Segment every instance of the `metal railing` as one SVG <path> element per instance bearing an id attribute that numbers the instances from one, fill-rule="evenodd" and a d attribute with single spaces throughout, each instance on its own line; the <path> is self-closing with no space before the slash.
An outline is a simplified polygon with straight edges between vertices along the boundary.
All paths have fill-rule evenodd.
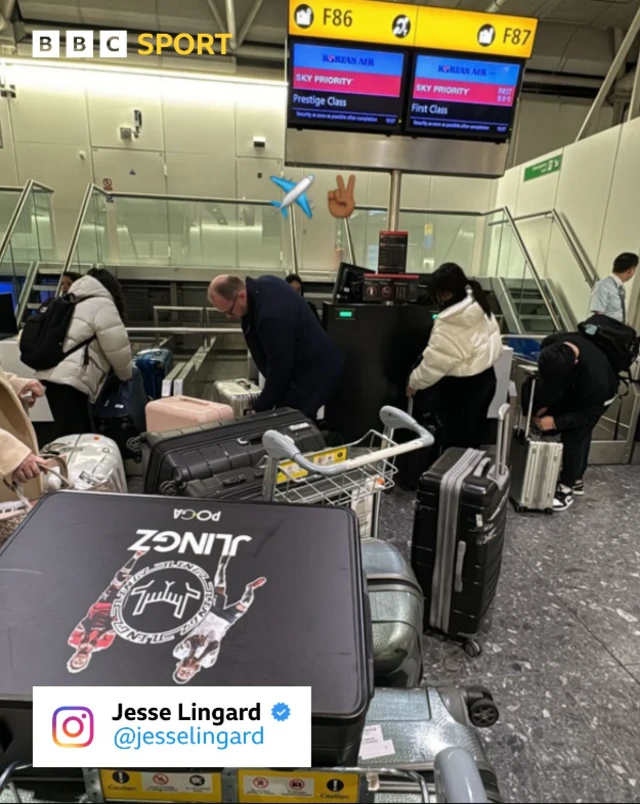
<path id="1" fill-rule="evenodd" d="M 17 224 L 30 196 L 34 189 L 53 194 L 54 190 L 46 185 L 40 183 L 34 180 L 29 179 L 22 190 L 20 197 L 13 212 L 8 225 L 0 242 L 0 265 L 4 260 L 7 249 L 13 235 L 14 235 Z M 16 190 L 16 188 L 0 187 L 0 192 L 3 190 Z"/>
<path id="2" fill-rule="evenodd" d="M 69 270 L 76 252 L 87 212 L 95 193 L 103 197 L 106 202 L 112 202 L 118 199 L 152 200 L 164 202 L 182 202 L 208 204 L 230 204 L 238 206 L 256 206 L 268 208 L 272 208 L 271 202 L 263 200 L 242 198 L 214 197 L 190 195 L 123 192 L 108 192 L 92 183 L 86 189 L 77 219 L 73 229 L 72 235 L 64 262 L 62 273 Z M 288 218 L 291 239 L 292 265 L 295 273 L 298 273 L 298 239 L 295 216 L 291 214 Z"/>

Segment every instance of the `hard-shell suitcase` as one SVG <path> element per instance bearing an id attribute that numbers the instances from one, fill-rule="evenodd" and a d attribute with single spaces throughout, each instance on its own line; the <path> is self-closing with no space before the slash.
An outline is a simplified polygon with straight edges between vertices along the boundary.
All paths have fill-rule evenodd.
<path id="1" fill-rule="evenodd" d="M 116 443 L 107 437 L 95 434 L 80 434 L 60 438 L 43 448 L 42 453 L 46 456 L 50 454 L 60 456 L 66 460 L 68 471 L 68 478 L 74 489 L 126 493 L 128 489 L 122 457 Z"/>
<path id="2" fill-rule="evenodd" d="M 422 639 L 424 607 L 422 591 L 412 569 L 394 546 L 381 540 L 365 538 L 361 542 L 363 563 L 369 593 L 373 631 L 375 686 L 410 688 L 420 686 L 423 674 Z"/>
<path id="3" fill-rule="evenodd" d="M 532 380 L 527 392 L 528 399 L 526 421 L 521 410 L 519 426 L 512 441 L 511 452 L 511 495 L 516 511 L 520 512 L 525 510 L 542 511 L 548 514 L 553 514 L 553 504 L 562 465 L 563 445 L 559 440 L 544 436 L 532 429 L 533 409 L 535 405 L 536 380 L 535 373 L 531 373 Z"/>
<path id="4" fill-rule="evenodd" d="M 249 466 L 220 473 L 212 477 L 188 482 L 181 491 L 181 496 L 199 499 L 218 500 L 222 499 L 243 501 L 244 500 L 258 500 L 262 499 L 263 481 L 265 473 L 263 466 Z"/>
<path id="5" fill-rule="evenodd" d="M 216 400 L 222 403 L 230 405 L 234 410 L 235 417 L 239 418 L 247 414 L 253 407 L 261 392 L 260 387 L 248 379 L 237 379 L 233 380 L 225 380 L 216 382 L 214 386 L 214 392 Z"/>
<path id="6" fill-rule="evenodd" d="M 262 445 L 262 435 L 271 428 L 289 434 L 300 446 L 304 452 L 324 449 L 325 444 L 318 428 L 300 412 L 287 407 L 219 425 L 209 425 L 157 434 L 146 433 L 143 438 L 144 474 L 144 489 L 147 494 L 177 495 L 192 480 L 205 479 L 230 470 L 260 465 L 266 452 Z"/>
<path id="7" fill-rule="evenodd" d="M 482 649 L 472 637 L 476 635 L 496 593 L 502 562 L 509 492 L 509 472 L 506 465 L 506 447 L 510 407 L 505 404 L 501 409 L 496 459 L 482 451 L 451 448 L 421 477 L 416 506 L 412 543 L 412 565 L 423 591 L 425 600 L 425 628 L 441 633 L 453 640 L 460 641 L 469 655 L 478 655 Z"/>
<path id="8" fill-rule="evenodd" d="M 153 400 L 146 405 L 146 424 L 148 432 L 163 432 L 206 424 L 216 423 L 233 420 L 234 416 L 234 410 L 228 405 L 180 395 Z"/>
<path id="9" fill-rule="evenodd" d="M 94 414 L 96 430 L 116 442 L 124 460 L 125 459 L 141 460 L 141 435 L 145 429 L 145 409 L 148 399 L 141 373 L 137 367 L 133 366 L 132 378 L 126 382 L 121 382 L 115 377 L 109 378 L 96 406 Z"/>
<path id="10" fill-rule="evenodd" d="M 163 348 L 164 349 L 149 349 L 138 352 L 134 360 L 142 375 L 146 392 L 151 399 L 159 399 L 162 395 L 162 387 L 164 379 L 171 370 L 173 365 L 173 354 L 171 350 Z"/>
<path id="11" fill-rule="evenodd" d="M 460 795 L 432 798 L 439 801 L 481 801 L 485 799 L 496 804 L 502 801 L 496 771 L 489 761 L 477 730 L 473 728 L 469 712 L 478 707 L 476 701 L 487 709 L 490 700 L 477 697 L 487 692 L 483 690 L 462 691 L 454 687 L 418 688 L 417 690 L 383 689 L 377 687 L 366 720 L 365 733 L 359 763 L 362 767 L 400 769 L 418 772 L 426 781 L 429 787 L 442 785 L 443 781 L 455 781 L 455 776 L 462 785 Z M 463 751 L 472 761 L 449 769 L 441 764 L 451 750 Z M 454 770 L 454 780 L 436 779 L 436 770 L 440 772 Z M 406 802 L 413 793 L 410 785 L 406 787 L 406 795 L 394 800 Z M 393 778 L 382 773 L 380 780 L 392 782 Z M 475 795 L 468 797 L 471 790 Z"/>
<path id="12" fill-rule="evenodd" d="M 30 761 L 32 745 L 31 701 L 34 684 L 70 687 L 99 686 L 156 686 L 189 685 L 206 697 L 212 686 L 312 686 L 312 764 L 319 767 L 355 764 L 373 688 L 371 631 L 357 529 L 353 514 L 339 508 L 220 502 L 213 509 L 205 502 L 191 501 L 184 510 L 171 498 L 54 491 L 42 500 L 0 551 L 0 611 L 0 651 L 10 650 L 11 660 L 0 662 L 0 733 L 12 735 L 2 761 Z M 1 571 L 20 566 L 21 573 Z"/>

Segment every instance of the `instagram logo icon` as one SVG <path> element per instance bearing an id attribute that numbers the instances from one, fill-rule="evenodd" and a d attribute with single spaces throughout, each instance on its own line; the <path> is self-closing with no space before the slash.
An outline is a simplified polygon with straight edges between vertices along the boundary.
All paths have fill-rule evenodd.
<path id="1" fill-rule="evenodd" d="M 92 743 L 94 736 L 94 719 L 92 711 L 85 707 L 59 707 L 53 714 L 53 742 L 60 747 L 87 747 Z"/>

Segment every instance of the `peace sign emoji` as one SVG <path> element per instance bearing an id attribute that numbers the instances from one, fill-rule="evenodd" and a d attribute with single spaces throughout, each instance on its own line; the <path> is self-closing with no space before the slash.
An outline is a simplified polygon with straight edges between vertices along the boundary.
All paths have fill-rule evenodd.
<path id="1" fill-rule="evenodd" d="M 345 188 L 343 177 L 338 174 L 337 179 L 338 189 L 328 192 L 328 205 L 331 215 L 336 218 L 348 218 L 354 211 L 356 204 L 354 197 L 354 191 L 356 180 L 356 176 L 352 174 L 349 178 L 347 187 Z"/>

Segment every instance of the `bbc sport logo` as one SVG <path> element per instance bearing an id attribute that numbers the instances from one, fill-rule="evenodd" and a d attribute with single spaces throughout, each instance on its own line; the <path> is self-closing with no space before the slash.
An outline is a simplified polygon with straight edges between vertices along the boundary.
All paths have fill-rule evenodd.
<path id="1" fill-rule="evenodd" d="M 59 748 L 83 748 L 92 744 L 94 737 L 94 714 L 88 707 L 74 706 L 60 707 L 54 711 L 52 721 L 52 733 L 53 741 Z"/>
<path id="2" fill-rule="evenodd" d="M 137 36 L 137 55 L 161 55 L 167 51 L 179 56 L 202 55 L 221 56 L 229 55 L 229 41 L 232 37 L 230 33 L 202 33 L 192 34 L 142 33 Z M 64 55 L 70 59 L 95 58 L 94 30 L 69 30 L 64 32 Z M 126 58 L 128 54 L 128 30 L 98 30 L 99 42 L 97 50 L 99 58 Z M 33 31 L 32 42 L 32 58 L 61 58 L 61 30 Z"/>

